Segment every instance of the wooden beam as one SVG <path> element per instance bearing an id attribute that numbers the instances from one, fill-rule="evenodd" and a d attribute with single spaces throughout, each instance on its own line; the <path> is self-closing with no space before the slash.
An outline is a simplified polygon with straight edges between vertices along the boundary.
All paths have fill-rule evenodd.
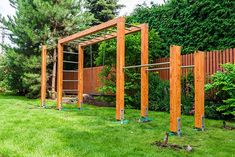
<path id="1" fill-rule="evenodd" d="M 180 78 L 181 74 L 181 47 L 179 46 L 171 46 L 170 49 L 170 131 L 176 133 L 180 133 L 181 131 L 181 82 Z"/>
<path id="2" fill-rule="evenodd" d="M 62 109 L 62 94 L 63 90 L 62 92 L 63 88 L 63 45 L 59 43 L 58 44 L 58 60 L 57 65 L 58 63 L 57 76 L 57 109 L 60 110 Z"/>
<path id="3" fill-rule="evenodd" d="M 120 18 L 118 19 L 117 28 L 117 54 L 116 77 L 116 119 L 119 120 L 123 120 L 124 118 L 124 71 L 123 67 L 125 66 L 125 20 L 124 18 Z"/>
<path id="4" fill-rule="evenodd" d="M 79 52 L 78 61 L 78 109 L 81 109 L 82 108 L 83 100 L 83 78 L 84 80 L 83 76 L 83 72 L 84 56 L 84 51 L 83 47 L 79 45 L 78 48 L 78 54 Z"/>
<path id="5" fill-rule="evenodd" d="M 46 73 L 46 54 L 47 52 L 46 47 L 44 44 L 42 47 L 41 62 L 41 107 L 45 107 L 46 103 L 45 104 L 46 94 L 46 84 L 47 80 Z"/>
<path id="6" fill-rule="evenodd" d="M 80 45 L 85 46 L 91 45 L 97 43 L 108 40 L 113 39 L 117 37 L 117 33 L 111 33 L 110 35 L 106 35 L 102 37 L 97 37 L 95 38 L 82 43 L 80 43 Z M 142 26 L 147 24 L 142 24 L 136 27 L 131 27 L 127 30 L 125 30 L 125 35 L 126 35 L 140 31 Z"/>
<path id="7" fill-rule="evenodd" d="M 116 26 L 118 21 L 121 20 L 125 19 L 124 17 L 120 17 L 115 19 L 114 19 L 98 25 L 85 30 L 74 34 L 66 37 L 62 39 L 59 40 L 59 43 L 63 44 L 76 39 L 89 35 L 93 33 L 95 33 L 102 30 L 115 26 Z"/>
<path id="8" fill-rule="evenodd" d="M 195 117 L 194 115 L 195 121 L 195 128 L 202 129 L 204 129 L 204 101 L 205 99 L 204 94 L 205 76 L 205 53 L 203 52 L 195 52 L 194 57 L 195 67 L 194 71 L 195 75 Z"/>
<path id="9" fill-rule="evenodd" d="M 147 68 L 149 67 L 141 67 L 141 117 L 143 117 L 147 118 L 148 116 L 148 73 Z M 141 64 L 144 65 L 144 64 L 148 64 L 148 26 L 149 25 L 145 24 L 141 26 Z"/>

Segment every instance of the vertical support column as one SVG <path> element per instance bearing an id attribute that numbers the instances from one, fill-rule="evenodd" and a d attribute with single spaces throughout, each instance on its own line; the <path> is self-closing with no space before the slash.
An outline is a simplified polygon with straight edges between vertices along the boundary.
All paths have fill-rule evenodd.
<path id="1" fill-rule="evenodd" d="M 204 130 L 204 99 L 205 101 L 204 94 L 205 76 L 205 53 L 203 52 L 195 52 L 194 57 L 195 67 L 194 71 L 195 75 L 195 117 L 194 115 L 195 121 L 195 128 L 201 129 Z"/>
<path id="2" fill-rule="evenodd" d="M 116 75 L 116 120 L 123 120 L 124 118 L 124 71 L 123 67 L 125 66 L 125 18 L 123 17 L 121 18 L 119 18 L 117 24 L 117 52 Z"/>
<path id="3" fill-rule="evenodd" d="M 63 84 L 63 45 L 59 43 L 58 44 L 58 61 L 57 65 L 58 63 L 57 76 L 57 109 L 60 110 L 62 109 L 62 100 Z"/>
<path id="4" fill-rule="evenodd" d="M 78 48 L 78 54 L 79 52 L 78 57 L 78 109 L 81 109 L 82 108 L 83 100 L 83 72 L 84 56 L 84 51 L 83 47 L 79 45 Z"/>
<path id="5" fill-rule="evenodd" d="M 179 46 L 171 46 L 170 49 L 170 131 L 178 134 L 179 136 L 181 133 L 181 83 L 180 79 L 181 73 L 181 47 Z"/>
<path id="6" fill-rule="evenodd" d="M 149 67 L 141 67 L 141 117 L 147 118 L 148 116 L 148 71 L 146 69 Z M 148 25 L 146 24 L 141 27 L 141 64 L 148 64 Z"/>
<path id="7" fill-rule="evenodd" d="M 41 62 L 41 107 L 43 107 L 44 108 L 46 104 L 45 105 L 46 93 L 46 80 L 47 82 L 46 73 L 46 52 L 47 54 L 46 50 L 46 46 L 44 44 L 42 47 Z"/>

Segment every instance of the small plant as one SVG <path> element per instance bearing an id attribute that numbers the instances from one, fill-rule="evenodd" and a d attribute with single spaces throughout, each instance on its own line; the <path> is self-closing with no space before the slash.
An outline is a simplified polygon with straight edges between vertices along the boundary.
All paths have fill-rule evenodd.
<path id="1" fill-rule="evenodd" d="M 194 74 L 191 72 L 190 71 L 187 75 L 182 77 L 181 80 L 181 99 L 182 107 L 182 111 L 184 114 L 188 114 L 192 113 L 193 108 L 194 104 Z"/>
<path id="2" fill-rule="evenodd" d="M 222 66 L 224 70 L 225 71 L 220 71 L 216 72 L 212 77 L 211 76 L 212 82 L 207 84 L 206 87 L 206 91 L 215 90 L 216 90 L 216 102 L 218 103 L 223 103 L 215 109 L 219 112 L 226 116 L 235 116 L 235 65 L 230 63 L 228 64 L 223 64 Z"/>

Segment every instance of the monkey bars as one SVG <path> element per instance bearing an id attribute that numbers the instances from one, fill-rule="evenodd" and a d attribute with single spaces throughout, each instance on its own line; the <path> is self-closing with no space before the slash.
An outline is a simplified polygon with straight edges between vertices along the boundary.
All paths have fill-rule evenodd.
<path id="1" fill-rule="evenodd" d="M 59 40 L 58 43 L 58 62 L 57 85 L 57 109 L 62 110 L 62 96 L 63 92 L 77 92 L 78 102 L 78 108 L 82 108 L 83 98 L 83 75 L 84 49 L 86 46 L 107 40 L 117 38 L 117 52 L 116 57 L 117 61 L 116 70 L 116 120 L 124 120 L 124 73 L 125 69 L 134 68 L 141 68 L 141 117 L 145 118 L 148 117 L 148 72 L 166 69 L 170 69 L 170 131 L 180 134 L 181 132 L 181 88 L 180 84 L 181 68 L 194 68 L 195 78 L 195 128 L 204 129 L 204 93 L 205 71 L 205 56 L 204 52 L 195 52 L 194 57 L 195 65 L 181 66 L 181 46 L 170 46 L 170 62 L 148 64 L 148 24 L 142 24 L 138 26 L 132 26 L 126 29 L 125 19 L 123 16 L 115 19 L 72 35 Z M 125 35 L 137 32 L 141 32 L 141 65 L 125 66 Z M 78 53 L 74 52 L 70 54 L 78 54 L 78 62 L 74 63 L 78 65 L 78 70 L 63 70 L 63 62 L 64 64 L 63 54 L 68 52 L 63 50 L 63 45 L 72 42 L 78 44 Z M 42 46 L 42 68 L 41 91 L 41 106 L 45 108 L 46 86 L 46 47 Z M 63 72 L 78 72 L 78 80 L 63 80 Z M 78 89 L 74 90 L 68 89 L 63 89 L 63 82 L 78 82 Z M 147 68 L 152 66 L 167 65 L 171 65 L 169 67 Z M 117 28 L 111 30 L 109 28 Z"/>
<path id="2" fill-rule="evenodd" d="M 124 77 L 125 55 L 125 35 L 137 32 L 141 32 L 141 64 L 148 64 L 148 24 L 142 24 L 138 26 L 135 26 L 125 23 L 125 17 L 120 17 L 109 21 L 74 34 L 58 40 L 58 61 L 57 84 L 57 109 L 61 110 L 62 108 L 63 81 L 63 62 L 69 62 L 63 60 L 63 54 L 66 53 L 63 49 L 63 45 L 70 43 L 77 44 L 78 46 L 78 106 L 79 110 L 82 106 L 83 102 L 83 72 L 84 52 L 84 48 L 89 45 L 116 38 L 117 42 L 116 67 L 116 119 L 120 120 L 124 119 Z M 144 65 L 141 69 L 141 116 L 145 118 L 148 114 L 148 72 Z"/>

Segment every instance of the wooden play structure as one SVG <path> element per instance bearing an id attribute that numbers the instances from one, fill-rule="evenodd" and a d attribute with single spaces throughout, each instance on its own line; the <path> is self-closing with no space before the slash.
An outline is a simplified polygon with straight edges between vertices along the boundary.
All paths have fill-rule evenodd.
<path id="1" fill-rule="evenodd" d="M 77 64 L 78 80 L 76 80 L 78 85 L 77 94 L 78 103 L 77 105 L 78 109 L 82 109 L 83 99 L 83 82 L 84 48 L 90 45 L 104 41 L 116 38 L 117 42 L 116 67 L 116 120 L 124 121 L 124 79 L 125 69 L 132 68 L 141 68 L 141 117 L 148 118 L 148 73 L 152 71 L 158 71 L 167 68 L 161 68 L 155 66 L 164 65 L 170 65 L 167 69 L 170 69 L 170 131 L 179 134 L 181 133 L 181 89 L 180 85 L 181 75 L 181 68 L 194 68 L 195 76 L 195 128 L 204 129 L 204 90 L 205 74 L 204 70 L 205 68 L 204 61 L 205 61 L 203 52 L 195 52 L 195 65 L 187 66 L 181 66 L 180 56 L 181 54 L 181 46 L 170 46 L 170 62 L 148 64 L 148 24 L 141 24 L 136 26 L 125 23 L 125 17 L 120 17 L 112 20 L 66 37 L 58 40 L 58 54 L 57 89 L 57 109 L 62 110 L 63 82 L 63 63 L 70 62 L 72 61 L 65 61 L 63 57 L 64 53 L 71 53 L 63 50 L 65 45 L 69 43 L 74 43 L 78 45 L 78 60 Z M 141 33 L 141 65 L 125 66 L 125 35 L 129 34 L 139 32 Z M 42 46 L 42 63 L 41 96 L 41 106 L 45 108 L 46 86 L 46 47 Z M 156 68 L 149 68 L 151 67 L 156 67 Z"/>
<path id="2" fill-rule="evenodd" d="M 125 23 L 125 17 L 120 17 L 90 28 L 67 37 L 63 38 L 58 41 L 58 61 L 57 84 L 57 109 L 62 109 L 62 103 L 63 81 L 63 45 L 72 42 L 76 42 L 78 45 L 78 106 L 79 110 L 82 106 L 83 102 L 83 72 L 84 52 L 84 48 L 89 45 L 116 38 L 117 42 L 116 74 L 116 119 L 120 120 L 124 119 L 124 77 L 125 55 L 125 35 L 137 32 L 141 32 L 141 64 L 148 64 L 148 24 L 142 24 L 138 26 L 133 26 Z M 144 95 L 148 95 L 148 71 L 146 71 L 146 67 L 141 67 L 141 75 L 142 79 L 141 84 L 141 116 L 146 118 L 147 114 L 146 111 L 148 107 L 148 98 Z"/>

